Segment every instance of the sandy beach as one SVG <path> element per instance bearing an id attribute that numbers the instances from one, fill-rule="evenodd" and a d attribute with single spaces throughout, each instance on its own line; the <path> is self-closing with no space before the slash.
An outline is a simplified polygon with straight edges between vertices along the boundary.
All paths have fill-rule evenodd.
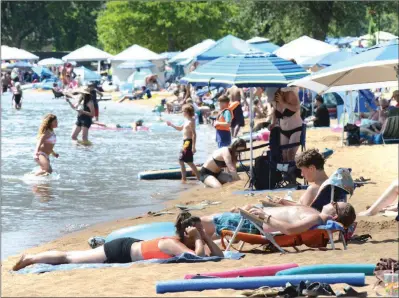
<path id="1" fill-rule="evenodd" d="M 21 275 L 10 272 L 12 266 L 20 256 L 11 256 L 2 263 L 2 296 L 39 297 L 47 296 L 58 297 L 65 296 L 87 297 L 102 296 L 100 297 L 156 296 L 155 287 L 156 282 L 163 280 L 182 279 L 185 274 L 217 271 L 254 266 L 296 262 L 300 265 L 338 263 L 367 263 L 374 264 L 382 257 L 398 257 L 398 225 L 393 217 L 376 216 L 364 218 L 358 217 L 358 226 L 355 234 L 370 234 L 373 238 L 364 244 L 349 244 L 349 250 L 343 251 L 341 243 L 337 243 L 338 250 L 321 251 L 300 247 L 301 251 L 297 254 L 292 248 L 286 255 L 260 253 L 247 252 L 245 257 L 239 261 L 227 260 L 215 263 L 181 264 L 161 265 L 157 264 L 135 265 L 125 268 L 89 269 L 50 273 Z M 332 132 L 331 129 L 309 129 L 307 135 L 307 148 L 334 149 L 334 154 L 326 161 L 326 173 L 330 174 L 339 167 L 352 168 L 352 178 L 366 177 L 376 183 L 357 188 L 350 201 L 358 212 L 362 211 L 375 200 L 398 175 L 398 145 L 349 147 L 341 147 L 340 134 Z M 199 216 L 228 210 L 234 206 L 242 206 L 248 203 L 257 203 L 265 194 L 250 196 L 232 194 L 233 191 L 243 189 L 247 178 L 243 173 L 241 181 L 226 186 L 221 190 L 207 189 L 197 184 L 190 190 L 178 195 L 175 200 L 168 203 L 164 209 L 175 213 L 156 217 L 145 215 L 135 218 L 128 218 L 96 225 L 45 244 L 41 246 L 29 249 L 24 253 L 36 253 L 48 250 L 79 250 L 90 249 L 86 241 L 93 236 L 104 236 L 116 229 L 144 223 L 173 221 L 178 212 L 174 204 L 195 204 L 205 200 L 217 201 L 221 203 L 192 213 Z M 238 296 L 241 291 L 229 290 L 211 290 L 213 291 L 173 293 L 163 296 Z M 375 281 L 375 277 L 366 277 L 367 286 L 359 289 L 367 290 L 370 296 L 376 296 L 372 288 Z M 139 102 L 151 105 L 157 104 L 157 99 Z M 303 191 L 295 191 L 293 195 L 295 199 L 299 198 Z M 285 192 L 272 192 L 271 196 L 283 196 Z M 333 288 L 342 290 L 343 285 L 334 285 Z M 245 246 L 245 251 L 250 250 L 252 246 Z"/>

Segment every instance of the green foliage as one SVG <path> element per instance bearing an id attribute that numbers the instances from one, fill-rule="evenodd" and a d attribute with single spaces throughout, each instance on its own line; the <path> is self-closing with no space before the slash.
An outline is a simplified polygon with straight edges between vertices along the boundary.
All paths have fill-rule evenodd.
<path id="1" fill-rule="evenodd" d="M 9 46 L 22 47 L 32 50 L 40 49 L 49 44 L 52 44 L 54 50 L 73 50 L 88 43 L 95 45 L 97 43 L 96 24 L 97 13 L 101 7 L 101 2 L 88 2 L 34 1 L 2 1 L 1 13 L 2 17 L 1 29 L 2 33 L 1 39 L 1 43 Z"/>
<path id="2" fill-rule="evenodd" d="M 158 52 L 166 51 L 183 50 L 207 38 L 218 39 L 229 33 L 240 33 L 247 32 L 238 20 L 232 16 L 239 15 L 238 6 L 232 2 L 174 2 L 143 2 L 126 2 L 107 2 L 105 10 L 100 13 L 97 22 L 98 38 L 105 50 L 111 53 L 117 53 L 134 44 L 138 44 Z"/>

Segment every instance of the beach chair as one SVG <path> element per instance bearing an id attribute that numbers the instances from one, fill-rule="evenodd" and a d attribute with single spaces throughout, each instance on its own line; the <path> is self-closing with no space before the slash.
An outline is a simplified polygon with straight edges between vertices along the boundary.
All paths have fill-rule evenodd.
<path id="1" fill-rule="evenodd" d="M 330 220 L 324 225 L 316 226 L 305 232 L 294 235 L 285 235 L 279 232 L 268 233 L 263 230 L 263 221 L 257 217 L 244 210 L 239 209 L 239 212 L 242 217 L 235 231 L 223 230 L 221 232 L 221 240 L 223 248 L 228 251 L 236 240 L 241 241 L 238 250 L 241 251 L 245 243 L 249 243 L 255 245 L 266 245 L 271 244 L 279 251 L 283 253 L 287 252 L 282 247 L 292 247 L 297 251 L 299 251 L 297 246 L 304 245 L 313 248 L 322 248 L 326 247 L 329 242 L 333 250 L 335 250 L 335 245 L 333 237 L 334 232 L 339 234 L 343 244 L 344 250 L 346 250 L 347 246 L 345 238 L 345 230 L 342 225 L 334 221 Z M 260 235 L 239 232 L 245 220 L 249 220 L 259 230 Z M 231 237 L 226 247 L 225 243 L 227 237 Z"/>
<path id="2" fill-rule="evenodd" d="M 399 114 L 396 116 L 391 116 L 387 118 L 384 127 L 382 134 L 382 138 L 383 142 L 384 145 L 388 143 L 399 143 Z M 398 110 L 399 112 L 399 109 L 394 109 Z"/>

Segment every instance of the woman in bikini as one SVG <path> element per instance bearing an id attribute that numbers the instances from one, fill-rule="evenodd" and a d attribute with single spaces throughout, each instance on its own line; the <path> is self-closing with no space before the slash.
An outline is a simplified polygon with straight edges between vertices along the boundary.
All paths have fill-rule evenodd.
<path id="1" fill-rule="evenodd" d="M 241 139 L 237 139 L 233 144 L 228 147 L 223 147 L 215 151 L 212 155 L 203 165 L 200 171 L 200 181 L 204 183 L 207 186 L 213 188 L 220 188 L 224 183 L 235 181 L 240 179 L 237 173 L 236 166 L 238 156 L 241 151 L 246 149 L 246 142 Z M 223 168 L 227 168 L 229 173 L 223 172 Z"/>
<path id="2" fill-rule="evenodd" d="M 38 133 L 38 140 L 34 156 L 35 161 L 39 164 L 40 170 L 34 174 L 37 176 L 44 175 L 48 175 L 52 173 L 52 168 L 51 168 L 49 155 L 52 155 L 58 159 L 59 155 L 53 151 L 56 141 L 56 136 L 54 130 L 58 125 L 57 117 L 52 114 L 47 114 L 43 120 Z"/>
<path id="3" fill-rule="evenodd" d="M 297 93 L 294 88 L 290 87 L 278 89 L 275 94 L 272 104 L 274 110 L 272 123 L 269 130 L 273 129 L 278 124 L 280 128 L 280 145 L 286 145 L 300 142 L 303 121 L 300 116 L 300 102 Z M 299 146 L 296 146 L 282 151 L 283 161 L 293 161 Z"/>
<path id="4" fill-rule="evenodd" d="M 19 261 L 14 265 L 13 270 L 16 271 L 32 264 L 41 263 L 56 265 L 60 264 L 77 263 L 128 263 L 142 260 L 157 259 L 168 259 L 183 253 L 188 253 L 199 256 L 216 256 L 223 257 L 223 253 L 205 232 L 198 217 L 193 217 L 187 212 L 182 212 L 177 218 L 175 225 L 177 237 L 166 237 L 145 241 L 140 240 L 133 238 L 119 238 L 106 243 L 102 246 L 90 250 L 62 252 L 63 251 L 49 251 L 33 255 L 22 255 Z"/>
<path id="5" fill-rule="evenodd" d="M 92 119 L 95 115 L 95 111 L 94 104 L 91 97 L 90 90 L 85 88 L 78 91 L 81 95 L 81 97 L 76 105 L 74 105 L 70 102 L 69 97 L 73 97 L 69 94 L 66 94 L 66 100 L 72 108 L 78 112 L 77 120 L 71 137 L 73 141 L 77 141 L 77 138 L 82 130 L 82 140 L 83 144 L 89 144 L 88 135 L 89 129 L 93 122 Z M 81 104 L 82 102 L 82 109 L 78 108 Z"/>

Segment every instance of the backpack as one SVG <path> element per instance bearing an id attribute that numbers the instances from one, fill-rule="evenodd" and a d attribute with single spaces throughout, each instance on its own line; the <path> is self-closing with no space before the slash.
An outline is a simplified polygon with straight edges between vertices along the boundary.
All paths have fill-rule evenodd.
<path id="1" fill-rule="evenodd" d="M 350 146 L 353 145 L 360 145 L 360 128 L 357 126 L 352 124 L 348 124 L 344 127 L 344 131 L 347 132 L 346 145 Z"/>
<path id="2" fill-rule="evenodd" d="M 274 189 L 277 185 L 282 179 L 282 172 L 278 171 L 270 164 L 269 159 L 269 154 L 265 155 L 262 155 L 256 158 L 255 159 L 255 165 L 253 169 L 253 180 L 252 182 L 256 190 Z"/>

